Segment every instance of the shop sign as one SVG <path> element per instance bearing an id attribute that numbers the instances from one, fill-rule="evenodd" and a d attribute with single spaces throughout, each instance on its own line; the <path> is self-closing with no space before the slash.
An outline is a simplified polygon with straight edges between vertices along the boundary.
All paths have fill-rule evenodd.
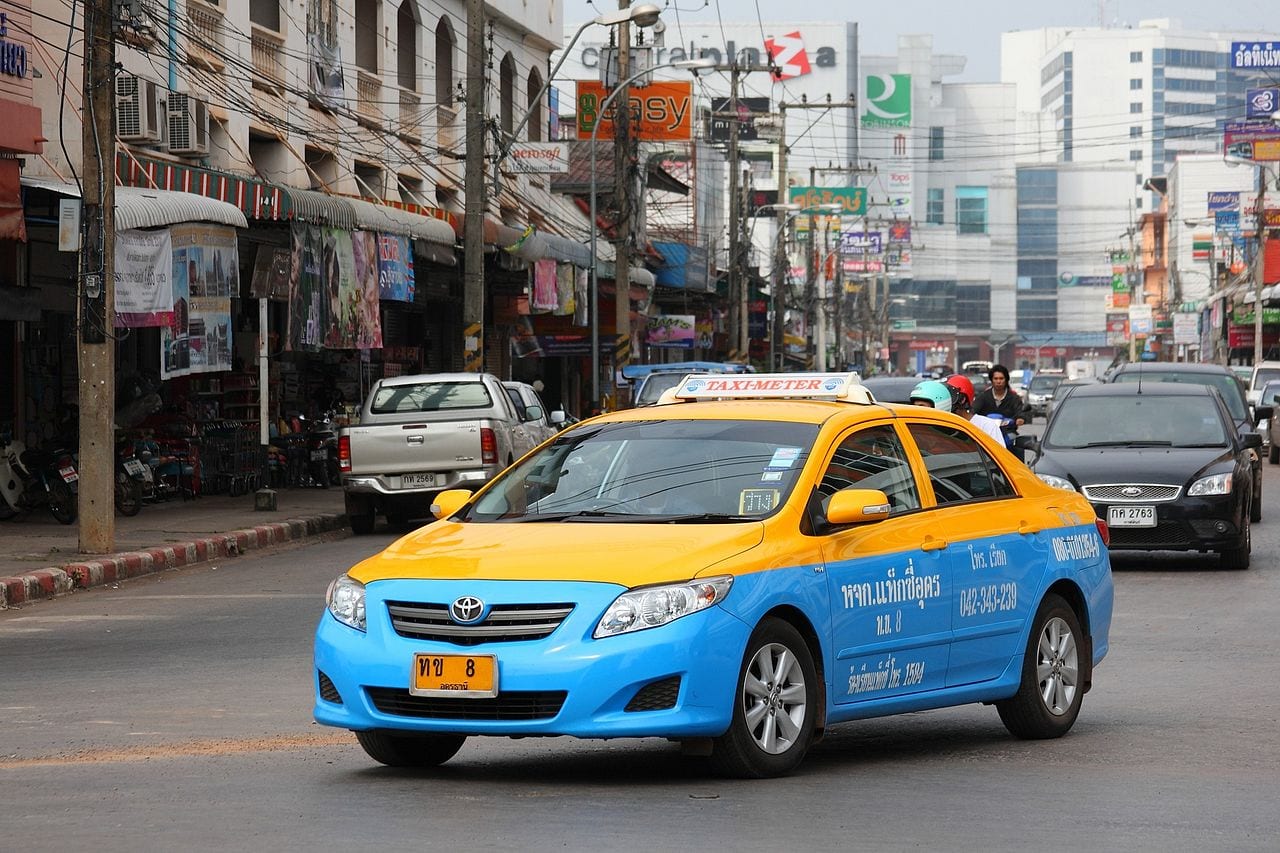
<path id="1" fill-rule="evenodd" d="M 724 97 L 712 97 L 711 102 L 711 111 L 708 137 L 714 142 L 728 142 L 731 135 L 731 124 L 737 123 L 739 141 L 753 141 L 759 139 L 754 119 L 770 112 L 772 102 L 766 97 L 739 97 L 736 102 L 736 111 L 732 99 Z"/>
<path id="2" fill-rule="evenodd" d="M 649 346 L 664 348 L 692 349 L 695 342 L 695 315 L 660 315 L 649 318 L 646 333 L 646 339 Z"/>
<path id="3" fill-rule="evenodd" d="M 1207 194 L 1207 211 L 1212 212 L 1227 210 L 1239 210 L 1240 204 L 1240 192 L 1236 191 L 1209 191 Z"/>
<path id="4" fill-rule="evenodd" d="M 861 118 L 861 122 L 864 127 L 909 127 L 911 123 L 912 108 L 911 101 L 911 74 L 871 74 L 866 77 L 866 109 Z"/>
<path id="5" fill-rule="evenodd" d="M 1172 325 L 1174 344 L 1196 344 L 1199 340 L 1199 313 L 1178 312 L 1173 315 Z"/>
<path id="6" fill-rule="evenodd" d="M 1132 332 L 1135 336 L 1150 335 L 1153 329 L 1153 318 L 1151 306 L 1145 305 L 1130 305 L 1128 309 L 1130 327 Z"/>
<path id="7" fill-rule="evenodd" d="M 801 205 L 802 210 L 813 211 L 821 206 L 839 204 L 842 209 L 836 213 L 842 216 L 861 216 L 867 212 L 867 189 L 862 187 L 838 187 L 794 186 L 789 188 L 788 202 Z"/>
<path id="8" fill-rule="evenodd" d="M 1275 126 L 1269 119 L 1225 123 L 1223 133 L 1223 151 L 1227 154 L 1240 158 L 1261 161 L 1271 161 L 1280 160 L 1280 127 Z"/>
<path id="9" fill-rule="evenodd" d="M 878 259 L 868 259 L 849 257 L 845 257 L 842 263 L 843 271 L 851 273 L 879 273 L 884 271 L 884 262 Z"/>
<path id="10" fill-rule="evenodd" d="M 1236 348 L 1249 349 L 1254 347 L 1255 337 L 1253 325 L 1237 325 L 1233 324 L 1228 327 L 1227 339 L 1229 348 Z M 1263 337 L 1264 348 L 1280 344 L 1280 330 L 1264 328 Z"/>
<path id="11" fill-rule="evenodd" d="M 1280 42 L 1242 42 L 1232 41 L 1230 55 L 1232 68 L 1238 69 L 1243 68 L 1249 69 L 1264 68 L 1271 69 L 1280 68 Z"/>
<path id="12" fill-rule="evenodd" d="M 638 118 L 630 123 L 631 138 L 646 141 L 688 140 L 692 138 L 692 83 L 688 81 L 664 81 L 630 89 L 628 99 L 631 115 Z M 599 113 L 610 93 L 599 81 L 581 80 L 576 82 L 577 126 L 577 139 L 590 139 L 598 121 L 599 129 L 595 131 L 597 139 L 614 139 L 614 117 L 618 109 L 617 101 L 611 102 L 607 116 Z"/>
<path id="13" fill-rule="evenodd" d="M 291 257 L 288 310 L 288 349 L 314 352 L 322 349 L 364 349 L 381 347 L 381 328 L 379 310 L 380 277 L 378 236 L 372 232 L 352 232 L 294 221 L 291 228 Z"/>
<path id="14" fill-rule="evenodd" d="M 915 331 L 917 327 L 917 321 L 913 319 L 897 319 L 892 321 L 892 331 Z"/>
<path id="15" fill-rule="evenodd" d="M 515 171 L 521 173 L 536 173 L 563 174 L 569 171 L 569 143 L 559 142 L 517 142 L 512 145 L 509 151 L 510 162 Z"/>
<path id="16" fill-rule="evenodd" d="M 1280 89 L 1274 88 L 1248 88 L 1246 92 L 1246 118 L 1270 119 L 1271 115 L 1280 109 Z"/>
<path id="17" fill-rule="evenodd" d="M 377 234 L 378 258 L 378 299 L 405 302 L 412 302 L 415 294 L 415 282 L 412 247 L 409 238 L 397 235 Z"/>
<path id="18" fill-rule="evenodd" d="M 890 223 L 888 227 L 888 240 L 890 244 L 904 244 L 909 245 L 911 242 L 911 223 L 908 221 Z"/>
<path id="19" fill-rule="evenodd" d="M 1232 317 L 1232 321 L 1238 324 L 1251 326 L 1255 323 L 1254 312 L 1251 305 L 1248 307 L 1238 307 L 1233 310 Z M 1280 308 L 1264 308 L 1262 318 L 1264 324 L 1280 324 Z"/>
<path id="20" fill-rule="evenodd" d="M 848 254 L 868 253 L 873 254 L 880 254 L 883 248 L 882 244 L 883 234 L 879 231 L 843 231 L 840 236 L 840 252 Z"/>
<path id="21" fill-rule="evenodd" d="M 0 13 L 0 74 L 21 78 L 27 77 L 28 63 L 27 47 L 25 45 L 8 41 L 8 13 Z"/>
<path id="22" fill-rule="evenodd" d="M 167 228 L 153 231 L 122 230 L 115 233 L 114 271 L 115 275 L 114 298 L 117 327 L 132 328 L 169 326 L 173 321 L 174 297 L 173 279 L 174 263 L 171 235 Z"/>

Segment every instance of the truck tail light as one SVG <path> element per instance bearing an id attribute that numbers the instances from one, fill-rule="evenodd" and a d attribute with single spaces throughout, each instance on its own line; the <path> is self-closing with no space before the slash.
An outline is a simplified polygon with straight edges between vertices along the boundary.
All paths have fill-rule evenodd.
<path id="1" fill-rule="evenodd" d="M 481 428 L 480 439 L 481 437 L 482 461 L 483 464 L 498 464 L 496 435 L 491 428 Z"/>
<path id="2" fill-rule="evenodd" d="M 1104 547 L 1109 547 L 1110 539 L 1109 529 L 1106 522 L 1099 518 L 1095 522 L 1100 536 L 1102 540 Z"/>
<path id="3" fill-rule="evenodd" d="M 340 471 L 349 473 L 352 469 L 351 454 L 350 437 L 346 435 L 341 435 L 338 441 L 338 459 Z"/>

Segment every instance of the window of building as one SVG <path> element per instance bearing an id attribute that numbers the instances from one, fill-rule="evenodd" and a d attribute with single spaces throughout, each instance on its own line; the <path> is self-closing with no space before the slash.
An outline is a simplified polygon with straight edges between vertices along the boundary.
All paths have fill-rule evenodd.
<path id="1" fill-rule="evenodd" d="M 1143 106 L 1141 102 L 1131 102 L 1129 108 L 1130 114 L 1141 114 L 1143 111 Z"/>
<path id="2" fill-rule="evenodd" d="M 536 67 L 532 67 L 529 72 L 526 84 L 527 107 L 530 117 L 526 126 L 527 140 L 535 142 L 542 142 L 544 116 L 541 101 L 541 91 L 543 84 L 540 72 Z"/>
<path id="3" fill-rule="evenodd" d="M 956 222 L 958 234 L 987 234 L 987 215 L 988 187 L 958 186 L 956 190 Z"/>
<path id="4" fill-rule="evenodd" d="M 1017 250 L 1019 256 L 1035 255 L 1054 256 L 1058 250 L 1058 212 L 1056 207 L 1039 207 L 1031 208 L 1019 207 L 1017 213 Z"/>
<path id="5" fill-rule="evenodd" d="M 304 157 L 309 178 L 309 185 L 311 189 L 323 191 L 330 191 L 335 188 L 339 177 L 337 159 L 331 151 L 308 145 L 304 149 Z"/>
<path id="6" fill-rule="evenodd" d="M 1170 48 L 1165 50 L 1163 59 L 1166 66 L 1213 69 L 1218 66 L 1218 53 L 1214 51 Z"/>
<path id="7" fill-rule="evenodd" d="M 275 32 L 281 32 L 280 15 L 280 0 L 250 0 L 249 16 L 251 23 Z"/>
<path id="8" fill-rule="evenodd" d="M 358 193 L 362 196 L 382 201 L 385 190 L 383 169 L 377 165 L 356 161 L 353 165 L 353 172 L 355 176 Z"/>
<path id="9" fill-rule="evenodd" d="M 940 126 L 931 126 L 929 134 L 929 152 L 928 159 L 931 161 L 940 161 L 944 159 L 944 128 Z"/>
<path id="10" fill-rule="evenodd" d="M 1021 331 L 1057 331 L 1056 299 L 1038 296 L 1033 297 L 1020 294 L 1017 303 L 1017 328 Z"/>
<path id="11" fill-rule="evenodd" d="M 921 508 L 918 488 L 904 449 L 892 425 L 883 425 L 861 430 L 844 439 L 836 450 L 818 486 L 824 510 L 830 496 L 843 489 L 870 489 L 883 491 L 888 499 L 893 515 Z"/>
<path id="12" fill-rule="evenodd" d="M 941 188 L 928 188 L 927 194 L 926 223 L 940 225 L 944 223 L 944 190 Z"/>
<path id="13" fill-rule="evenodd" d="M 415 92 L 417 88 L 417 40 L 419 30 L 415 3 L 411 0 L 403 0 L 397 11 L 397 77 L 399 86 Z"/>
<path id="14" fill-rule="evenodd" d="M 937 505 L 1012 497 L 1016 495 L 1007 476 L 972 436 L 958 428 L 933 424 L 909 423 L 908 428 L 920 451 L 930 478 Z"/>
<path id="15" fill-rule="evenodd" d="M 958 328 L 969 329 L 990 329 L 990 283 L 981 284 L 956 284 L 956 323 Z"/>
<path id="16" fill-rule="evenodd" d="M 1129 159 L 1134 162 L 1143 160 L 1143 154 L 1142 150 L 1138 149 L 1131 149 L 1129 153 Z"/>
<path id="17" fill-rule="evenodd" d="M 1136 185 L 1142 186 L 1144 182 L 1144 177 L 1142 173 L 1137 173 L 1135 177 L 1136 177 Z"/>
<path id="18" fill-rule="evenodd" d="M 1143 87 L 1143 82 L 1141 78 L 1131 78 L 1129 82 L 1129 86 L 1130 90 L 1141 90 Z"/>
<path id="19" fill-rule="evenodd" d="M 420 177 L 410 175 L 398 174 L 397 180 L 399 196 L 402 203 L 420 205 L 426 204 L 423 194 L 424 182 Z"/>
<path id="20" fill-rule="evenodd" d="M 1143 130 L 1141 126 L 1130 126 L 1129 131 L 1129 138 L 1140 138 L 1143 134 Z"/>
<path id="21" fill-rule="evenodd" d="M 500 128 L 509 138 L 512 133 L 514 126 L 514 106 L 516 71 L 515 60 L 509 52 L 503 57 L 500 67 L 499 85 L 500 117 Z"/>
<path id="22" fill-rule="evenodd" d="M 355 0 L 354 13 L 355 43 L 355 63 L 357 67 L 374 74 L 378 73 L 378 43 L 380 0 Z"/>
<path id="23" fill-rule="evenodd" d="M 1131 51 L 1129 55 L 1129 59 L 1131 63 L 1135 63 L 1142 62 L 1143 58 L 1143 51 Z"/>
<path id="24" fill-rule="evenodd" d="M 452 107 L 454 81 L 453 66 L 455 41 L 452 25 L 447 17 L 441 16 L 435 31 L 435 87 L 436 103 Z"/>
<path id="25" fill-rule="evenodd" d="M 1211 79 L 1205 80 L 1200 79 L 1169 78 L 1165 79 L 1165 88 L 1169 91 L 1208 93 L 1215 93 L 1217 87 L 1216 80 Z"/>
<path id="26" fill-rule="evenodd" d="M 1057 172 L 1053 169 L 1036 169 L 1024 168 L 1017 171 L 1017 202 L 1018 206 L 1030 204 L 1057 204 Z"/>

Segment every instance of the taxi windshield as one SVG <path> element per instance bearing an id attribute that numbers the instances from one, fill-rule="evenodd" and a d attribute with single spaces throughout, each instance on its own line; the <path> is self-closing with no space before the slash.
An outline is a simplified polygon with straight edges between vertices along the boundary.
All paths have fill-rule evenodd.
<path id="1" fill-rule="evenodd" d="M 787 500 L 819 430 L 816 424 L 764 421 L 662 419 L 598 424 L 571 430 L 504 473 L 461 518 L 474 522 L 545 522 L 574 521 L 711 523 L 754 520 L 772 514 Z"/>

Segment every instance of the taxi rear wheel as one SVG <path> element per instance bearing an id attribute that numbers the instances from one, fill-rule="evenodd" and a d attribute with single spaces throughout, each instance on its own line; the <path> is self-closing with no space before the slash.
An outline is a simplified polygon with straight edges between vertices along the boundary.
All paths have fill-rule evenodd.
<path id="1" fill-rule="evenodd" d="M 710 761 L 713 768 L 724 775 L 743 778 L 761 778 L 784 775 L 797 767 L 813 740 L 819 694 L 817 673 L 808 647 L 800 633 L 786 621 L 768 618 L 758 626 L 747 645 L 736 692 L 733 717 L 728 732 L 715 740 Z"/>
<path id="2" fill-rule="evenodd" d="M 1087 646 L 1076 614 L 1061 597 L 1051 594 L 1046 596 L 1037 612 L 1024 658 L 1021 683 L 1018 692 L 1011 698 L 995 704 L 1002 721 L 1011 734 L 1021 739 L 1045 739 L 1061 737 L 1069 731 L 1078 716 L 1085 690 L 1082 677 L 1088 664 L 1080 658 Z"/>
<path id="3" fill-rule="evenodd" d="M 400 735 L 383 730 L 355 731 L 358 742 L 367 754 L 377 762 L 394 767 L 433 767 L 444 763 L 455 755 L 466 740 L 466 735 Z"/>

